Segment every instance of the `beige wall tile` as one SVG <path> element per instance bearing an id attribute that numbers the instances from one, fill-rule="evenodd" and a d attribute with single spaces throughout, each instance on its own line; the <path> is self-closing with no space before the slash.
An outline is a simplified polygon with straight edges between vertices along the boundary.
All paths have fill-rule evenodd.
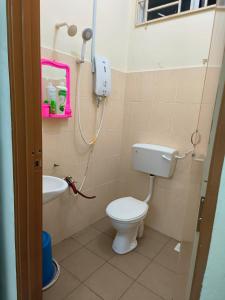
<path id="1" fill-rule="evenodd" d="M 144 199 L 148 191 L 148 176 L 132 170 L 131 159 L 131 146 L 135 143 L 151 143 L 175 147 L 181 154 L 191 148 L 190 139 L 192 132 L 196 129 L 199 112 L 201 109 L 199 128 L 202 138 L 201 144 L 196 147 L 197 155 L 206 153 L 214 101 L 219 71 L 215 68 L 208 69 L 203 97 L 203 103 L 200 108 L 205 72 L 205 68 L 189 68 L 191 69 L 163 70 L 131 73 L 127 74 L 112 69 L 112 93 L 105 105 L 105 114 L 103 128 L 94 150 L 90 163 L 87 180 L 84 186 L 84 192 L 98 196 L 94 201 L 75 197 L 68 192 L 58 199 L 43 206 L 44 228 L 52 234 L 54 243 L 66 238 L 105 216 L 105 208 L 109 202 L 118 197 L 131 195 L 140 199 Z M 193 167 L 191 156 L 189 158 L 178 162 L 174 176 L 170 179 L 156 178 L 154 195 L 146 222 L 155 229 L 176 239 L 192 240 L 193 235 L 195 215 L 198 205 L 199 190 L 201 174 L 198 167 Z M 72 175 L 79 185 L 83 178 L 87 163 L 89 150 L 82 140 L 79 132 L 77 118 L 77 105 L 75 97 L 76 89 L 77 70 L 75 59 L 71 56 L 42 49 L 42 56 L 63 61 L 71 66 L 71 100 L 73 112 L 73 117 L 68 120 L 43 120 L 43 165 L 45 174 L 62 177 Z M 87 63 L 82 66 L 81 89 L 80 87 L 82 125 L 88 138 L 93 136 L 101 114 L 101 107 L 97 110 L 92 91 L 91 65 Z M 60 164 L 57 168 L 52 167 L 54 163 Z"/>
<path id="2" fill-rule="evenodd" d="M 116 180 L 118 179 L 120 154 L 121 148 L 122 138 L 123 116 L 126 75 L 127 74 L 112 70 L 112 94 L 106 103 L 103 130 L 94 150 L 90 162 L 87 179 L 84 186 L 84 192 L 91 195 L 95 195 L 98 197 L 92 200 L 84 199 L 73 195 L 69 192 L 65 193 L 62 197 L 44 205 L 43 211 L 44 223 L 44 229 L 50 232 L 53 238 L 53 242 L 56 243 L 68 237 L 91 224 L 104 217 L 106 204 L 115 198 Z M 75 97 L 76 91 L 77 68 L 75 58 L 61 53 L 55 53 L 47 49 L 42 49 L 42 56 L 62 61 L 70 65 L 71 71 L 71 98 L 73 117 L 68 120 L 43 120 L 43 157 L 44 173 L 49 175 L 61 177 L 62 178 L 68 175 L 72 176 L 79 186 L 83 179 L 86 168 L 89 155 L 89 148 L 82 140 L 79 131 L 78 124 L 77 105 Z M 95 130 L 98 126 L 101 113 L 102 105 L 97 109 L 94 96 L 92 95 L 93 87 L 91 68 L 90 63 L 84 63 L 81 68 L 80 105 L 81 117 L 81 123 L 86 136 L 90 139 L 94 136 Z M 58 163 L 59 167 L 53 168 L 54 163 Z"/>
<path id="3" fill-rule="evenodd" d="M 160 71 L 155 71 L 157 79 L 156 83 L 157 91 L 157 95 L 156 100 L 159 102 L 175 102 L 178 90 L 178 84 L 177 71 L 173 70 L 164 70 Z"/>
<path id="4" fill-rule="evenodd" d="M 203 90 L 206 71 L 206 68 L 186 68 L 188 69 L 183 69 L 176 71 L 176 73 L 178 84 L 177 95 L 176 102 L 189 103 L 199 103 L 201 102 Z"/>
<path id="5" fill-rule="evenodd" d="M 148 72 L 127 74 L 127 81 L 124 111 L 124 117 L 122 141 L 122 148 L 120 162 L 120 176 L 117 195 L 121 197 L 131 195 L 140 199 L 144 199 L 148 190 L 148 181 L 147 176 L 133 171 L 131 165 L 131 147 L 133 143 L 151 143 L 169 146 L 177 149 L 181 155 L 192 147 L 190 140 L 191 135 L 196 128 L 200 112 L 200 118 L 199 129 L 202 136 L 201 144 L 196 147 L 197 155 L 205 152 L 201 149 L 207 149 L 207 145 L 211 121 L 210 116 L 213 109 L 208 103 L 205 96 L 205 103 L 200 108 L 200 103 L 204 94 L 207 93 L 209 98 L 213 98 L 213 94 L 212 90 L 217 82 L 212 80 L 214 70 L 208 73 L 209 81 L 211 75 L 211 85 L 208 92 L 203 90 L 206 68 L 191 68 L 187 69 L 167 70 Z M 197 169 L 192 169 L 192 161 L 191 155 L 183 161 L 178 161 L 174 176 L 170 179 L 156 178 L 154 195 L 146 223 L 157 230 L 177 239 L 192 240 L 195 223 L 198 199 L 199 195 L 197 191 L 200 185 L 201 174 Z"/>
<path id="6" fill-rule="evenodd" d="M 137 101 L 141 100 L 141 73 L 136 72 L 134 73 L 128 73 L 126 79 L 126 92 L 125 97 L 130 101 L 132 100 Z"/>

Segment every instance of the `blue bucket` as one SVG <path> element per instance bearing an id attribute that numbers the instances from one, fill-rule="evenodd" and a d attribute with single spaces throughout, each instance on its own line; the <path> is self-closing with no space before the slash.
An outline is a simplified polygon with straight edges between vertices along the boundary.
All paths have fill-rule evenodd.
<path id="1" fill-rule="evenodd" d="M 52 254 L 51 237 L 47 232 L 43 231 L 42 234 L 42 283 L 43 287 L 44 287 L 49 284 L 52 280 L 54 276 L 55 270 L 54 265 L 52 259 Z"/>

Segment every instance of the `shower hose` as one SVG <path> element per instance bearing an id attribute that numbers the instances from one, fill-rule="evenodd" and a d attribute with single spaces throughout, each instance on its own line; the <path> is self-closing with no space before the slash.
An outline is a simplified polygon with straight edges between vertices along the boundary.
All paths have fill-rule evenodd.
<path id="1" fill-rule="evenodd" d="M 82 189 L 86 181 L 91 158 L 94 148 L 94 147 L 102 129 L 103 125 L 104 116 L 105 112 L 105 101 L 107 100 L 104 100 L 102 106 L 102 110 L 100 122 L 98 127 L 96 130 L 94 137 L 93 137 L 89 140 L 86 136 L 83 129 L 81 119 L 80 91 L 81 73 L 82 64 L 78 64 L 77 83 L 77 94 L 76 92 L 77 97 L 77 101 L 78 119 L 78 126 L 80 133 L 82 139 L 84 143 L 90 147 L 87 163 L 83 179 L 80 185 L 79 190 L 80 191 L 82 191 Z M 98 108 L 100 107 L 99 105 Z"/>

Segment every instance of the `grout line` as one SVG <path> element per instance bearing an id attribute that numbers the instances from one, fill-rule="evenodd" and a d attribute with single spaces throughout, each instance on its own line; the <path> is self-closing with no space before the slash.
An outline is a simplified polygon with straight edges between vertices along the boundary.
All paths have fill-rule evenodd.
<path id="1" fill-rule="evenodd" d="M 66 295 L 65 298 L 61 299 L 63 300 L 66 300 L 72 293 L 82 285 L 81 281 L 80 284 Z"/>
<path id="2" fill-rule="evenodd" d="M 121 299 L 132 286 L 135 282 L 135 280 L 133 280 L 130 285 L 129 285 L 127 289 L 125 289 L 125 290 L 118 299 L 118 300 Z"/>
<path id="3" fill-rule="evenodd" d="M 82 244 L 80 248 L 75 250 L 66 256 L 66 257 L 61 260 L 60 261 L 56 259 L 59 264 L 60 264 L 65 260 L 70 257 L 83 248 L 85 247 L 83 246 Z M 54 255 L 53 256 L 55 259 Z"/>
<path id="4" fill-rule="evenodd" d="M 169 300 L 167 299 L 166 299 L 160 295 L 158 294 L 154 291 L 140 282 L 136 281 L 134 282 L 140 285 L 144 288 L 148 290 L 149 291 L 163 300 Z"/>
<path id="5" fill-rule="evenodd" d="M 102 296 L 92 289 L 86 284 L 85 283 L 84 281 L 83 285 L 87 288 L 97 296 L 103 300 L 105 300 Z M 78 298 L 78 300 L 79 300 L 79 299 Z"/>
<path id="6" fill-rule="evenodd" d="M 123 271 L 124 270 L 119 269 L 119 268 L 108 261 L 107 263 L 112 267 L 124 275 L 125 275 L 133 281 L 137 280 L 136 279 L 132 277 L 130 277 L 132 276 L 128 274 Z"/>
<path id="7" fill-rule="evenodd" d="M 61 266 L 64 270 L 68 272 L 71 276 L 79 282 L 78 286 L 68 293 L 66 297 L 63 299 L 66 299 L 71 294 L 79 287 L 83 284 L 83 285 L 91 291 L 97 296 L 104 300 L 101 295 L 98 294 L 90 288 L 87 284 L 87 280 L 102 267 L 107 264 L 127 277 L 131 279 L 131 282 L 127 289 L 126 289 L 118 299 L 121 299 L 123 296 L 131 287 L 135 282 L 148 290 L 159 297 L 163 300 L 166 300 L 160 295 L 159 295 L 149 288 L 144 285 L 140 282 L 138 280 L 140 277 L 145 271 L 153 262 L 170 271 L 176 274 L 177 273 L 168 268 L 155 261 L 156 257 L 161 254 L 161 253 L 171 241 L 171 237 L 154 256 L 153 258 L 150 258 L 137 251 L 135 252 L 138 254 L 148 259 L 150 261 L 149 262 L 146 266 L 137 277 L 138 278 L 134 278 L 118 268 L 118 267 L 113 265 L 110 261 L 112 259 L 116 256 L 116 254 L 111 257 L 107 259 L 104 258 L 87 247 L 87 245 L 97 239 L 99 235 L 97 235 L 97 236 L 89 241 L 84 245 L 80 243 L 77 239 L 72 236 L 68 238 L 72 238 L 82 246 L 78 249 L 74 250 L 71 254 L 67 255 L 60 263 L 62 262 L 71 256 L 78 251 L 82 249 L 85 249 L 98 257 L 104 261 L 99 267 L 89 274 L 89 275 L 85 280 L 81 280 L 63 266 Z M 88 226 L 93 228 L 101 234 L 111 238 L 113 240 L 112 236 L 106 233 L 106 231 L 101 231 L 96 228 L 92 224 Z M 100 221 L 106 218 L 105 217 L 99 220 Z"/>
<path id="8" fill-rule="evenodd" d="M 64 269 L 64 271 L 66 271 L 68 273 L 75 279 L 81 283 L 83 282 L 77 277 L 76 278 L 76 274 L 75 276 L 71 271 L 64 267 L 65 266 L 60 265 L 60 268 Z"/>

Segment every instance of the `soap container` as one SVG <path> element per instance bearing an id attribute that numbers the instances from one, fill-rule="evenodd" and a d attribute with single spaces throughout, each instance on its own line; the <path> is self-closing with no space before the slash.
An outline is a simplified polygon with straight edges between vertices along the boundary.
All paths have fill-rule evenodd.
<path id="1" fill-rule="evenodd" d="M 49 117 L 50 111 L 50 105 L 45 103 L 43 104 L 42 105 L 42 117 L 47 118 Z"/>

